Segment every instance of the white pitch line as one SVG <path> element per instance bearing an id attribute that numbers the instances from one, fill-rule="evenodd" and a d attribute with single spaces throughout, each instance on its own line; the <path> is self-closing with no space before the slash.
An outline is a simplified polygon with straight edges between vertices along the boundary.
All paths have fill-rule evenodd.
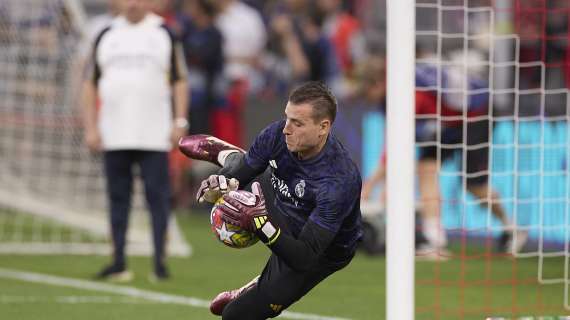
<path id="1" fill-rule="evenodd" d="M 210 301 L 197 298 L 175 295 L 140 289 L 133 287 L 124 286 L 70 278 L 56 276 L 8 269 L 0 268 L 0 278 L 13 279 L 29 282 L 45 284 L 56 286 L 67 287 L 86 290 L 103 292 L 145 299 L 151 301 L 155 301 L 163 303 L 186 305 L 194 307 L 209 308 Z M 346 318 L 330 317 L 313 314 L 302 313 L 283 311 L 280 318 L 303 320 L 350 320 Z"/>
<path id="2" fill-rule="evenodd" d="M 75 295 L 59 296 L 52 296 L 48 297 L 44 296 L 37 296 L 21 295 L 17 296 L 13 295 L 0 295 L 0 304 L 17 304 L 40 303 L 82 304 L 161 304 L 158 302 L 134 297 L 122 296 L 104 296 L 100 295 L 94 296 L 79 296 Z"/>

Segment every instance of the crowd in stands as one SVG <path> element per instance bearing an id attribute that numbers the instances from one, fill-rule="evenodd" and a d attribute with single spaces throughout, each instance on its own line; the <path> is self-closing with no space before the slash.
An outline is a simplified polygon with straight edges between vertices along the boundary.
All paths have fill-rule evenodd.
<path id="1" fill-rule="evenodd" d="M 344 99 L 359 94 L 355 89 L 362 78 L 358 74 L 359 65 L 365 65 L 368 56 L 382 55 L 385 47 L 385 0 L 268 0 L 147 0 L 153 3 L 155 12 L 161 15 L 184 46 L 184 51 L 189 72 L 189 85 L 192 95 L 190 113 L 191 133 L 200 132 L 217 135 L 237 145 L 245 146 L 241 120 L 248 96 L 273 97 L 285 94 L 294 84 L 307 80 L 322 80 L 332 87 L 336 96 Z M 505 8 L 495 7 L 496 15 L 511 13 L 510 30 L 520 39 L 519 62 L 543 62 L 545 66 L 545 89 L 563 89 L 568 87 L 570 56 L 567 49 L 569 12 L 567 1 L 534 0 L 530 1 L 513 1 L 516 6 Z M 65 19 L 51 19 L 48 12 L 54 5 L 33 9 L 42 17 L 36 22 L 31 18 L 17 22 L 18 29 L 35 28 L 40 31 L 30 34 L 37 34 L 46 50 L 65 50 L 66 44 L 77 41 L 79 32 L 72 29 L 67 7 L 62 2 L 61 10 L 52 13 Z M 89 41 L 117 14 L 118 0 L 83 0 L 88 18 L 87 33 Z M 451 11 L 442 16 L 442 30 L 433 25 L 434 10 L 418 6 L 416 30 L 455 34 L 463 32 L 462 10 Z M 10 41 L 11 19 L 18 19 L 16 2 L 9 2 L 0 6 L 0 41 Z M 415 40 L 431 53 L 444 55 L 455 48 L 463 46 L 460 40 L 442 39 L 440 54 L 434 36 L 420 36 Z M 520 89 L 531 89 L 541 85 L 541 67 L 520 67 Z M 562 94 L 553 94 L 546 97 L 545 114 L 564 115 L 565 105 Z M 523 115 L 537 115 L 536 95 L 521 96 L 519 111 Z M 481 10 L 481 19 L 468 25 L 481 29 L 468 31 L 474 35 L 491 26 L 488 15 Z M 493 7 L 493 0 L 480 0 L 469 6 Z M 488 60 L 488 52 L 474 41 L 474 45 Z M 513 109 L 513 105 L 505 107 L 506 113 Z M 505 59 L 516 59 L 513 53 Z M 96 14 L 106 9 L 105 15 Z"/>
<path id="2" fill-rule="evenodd" d="M 244 113 L 250 98 L 274 100 L 285 95 L 293 86 L 308 80 L 320 80 L 329 85 L 340 99 L 350 98 L 355 92 L 355 84 L 357 64 L 364 61 L 376 44 L 371 37 L 375 33 L 367 31 L 366 22 L 371 20 L 366 8 L 372 6 L 370 1 L 320 0 L 316 1 L 302 0 L 246 1 L 234 0 L 153 0 L 154 12 L 163 17 L 167 25 L 182 45 L 188 69 L 188 81 L 190 93 L 189 118 L 189 134 L 202 133 L 211 134 L 238 146 L 246 147 L 248 143 L 244 136 Z M 91 17 L 88 33 L 90 39 L 117 14 L 117 0 L 109 0 L 106 14 Z M 173 154 L 174 172 L 180 172 L 181 163 L 187 162 Z"/>
<path id="3" fill-rule="evenodd" d="M 278 101 L 296 84 L 309 80 L 322 80 L 330 86 L 341 102 L 341 108 L 347 109 L 355 105 L 353 97 L 364 98 L 364 90 L 381 76 L 370 74 L 366 68 L 367 64 L 383 60 L 385 45 L 385 0 L 171 0 L 147 0 L 153 3 L 154 12 L 162 16 L 183 47 L 188 71 L 188 82 L 191 95 L 189 113 L 190 133 L 209 133 L 239 146 L 247 147 L 243 118 L 250 98 Z M 519 5 L 509 8 L 495 8 L 496 14 L 511 13 L 510 30 L 520 41 L 519 53 L 510 52 L 505 61 L 526 62 L 544 62 L 545 83 L 541 84 L 541 68 L 519 66 L 520 76 L 519 90 L 530 89 L 542 86 L 555 91 L 547 92 L 543 108 L 538 94 L 519 95 L 518 116 L 535 115 L 541 112 L 554 116 L 566 116 L 566 96 L 555 90 L 568 88 L 570 57 L 568 46 L 568 29 L 569 11 L 566 1 L 533 0 L 528 2 L 515 0 Z M 439 59 L 453 61 L 453 49 L 464 48 L 461 39 L 441 39 L 441 49 L 437 48 L 438 33 L 463 33 L 463 12 L 451 11 L 442 16 L 442 30 L 433 25 L 435 10 L 418 6 L 417 10 L 416 29 L 424 34 L 417 36 L 418 47 L 424 50 L 426 60 Z M 117 14 L 117 0 L 98 1 L 86 0 L 84 4 L 88 19 L 86 43 L 91 43 L 96 34 Z M 42 29 L 42 43 L 46 43 L 46 48 L 65 50 L 65 46 L 55 46 L 49 44 L 77 42 L 80 33 L 70 29 L 67 23 L 50 24 L 44 18 L 41 23 L 35 23 L 32 27 Z M 483 34 L 492 24 L 483 10 L 480 18 L 473 19 L 471 35 Z M 501 97 L 495 96 L 494 115 L 511 115 L 514 111 L 513 98 L 501 104 Z M 489 60 L 489 44 L 474 42 L 470 49 L 481 56 L 483 61 Z M 11 19 L 13 9 L 0 4 L 0 26 Z M 0 42 L 11 39 L 8 28 L 0 28 Z M 493 1 L 481 0 L 470 6 L 493 6 Z M 514 73 L 504 68 L 494 70 L 496 77 L 502 70 Z M 19 28 L 27 28 L 26 21 L 22 21 Z M 338 125 L 342 126 L 343 116 L 341 111 Z M 48 41 L 56 36 L 65 40 Z M 424 31 L 433 31 L 435 35 L 431 36 Z M 545 19 L 541 18 L 544 12 L 548 13 Z M 56 14 L 66 15 L 65 10 Z M 65 22 L 70 19 L 54 19 Z M 459 63 L 463 57 L 459 51 Z M 103 9 L 106 14 L 98 15 Z"/>
<path id="4" fill-rule="evenodd" d="M 285 94 L 293 85 L 309 80 L 320 80 L 325 82 L 341 97 L 350 96 L 356 62 L 363 60 L 368 53 L 367 33 L 363 23 L 368 1 L 320 0 L 316 1 L 302 0 L 247 1 L 233 0 L 154 0 L 154 11 L 165 19 L 166 23 L 183 46 L 188 72 L 189 87 L 191 92 L 190 115 L 190 133 L 207 133 L 215 135 L 233 144 L 244 146 L 242 118 L 247 98 L 252 96 L 269 98 Z M 92 19 L 90 30 L 98 29 L 112 14 L 116 14 L 116 0 L 109 0 L 109 13 Z"/>
<path id="5" fill-rule="evenodd" d="M 244 134 L 244 115 L 250 97 L 269 100 L 283 97 L 293 85 L 309 80 L 321 80 L 328 84 L 341 102 L 341 108 L 369 102 L 364 99 L 356 103 L 354 97 L 364 98 L 365 89 L 380 75 L 370 75 L 367 64 L 383 60 L 385 45 L 385 1 L 355 0 L 269 0 L 153 0 L 155 12 L 161 15 L 183 46 L 188 70 L 188 80 L 191 96 L 189 109 L 190 133 L 209 133 L 239 146 L 248 147 Z M 547 88 L 564 88 L 569 56 L 566 49 L 568 14 L 562 1 L 547 4 L 542 0 L 512 8 L 496 8 L 497 13 L 503 10 L 513 13 L 511 25 L 520 38 L 520 61 L 542 61 L 546 63 Z M 434 37 L 418 36 L 416 40 L 424 60 L 433 61 L 439 59 L 460 64 L 463 60 L 463 44 L 461 39 L 444 39 L 439 50 Z M 438 33 L 463 33 L 463 11 L 451 11 L 442 17 L 443 29 L 437 30 L 433 23 L 434 10 L 419 6 L 417 10 L 416 29 Z M 491 26 L 490 16 L 483 11 L 470 13 L 469 34 L 482 36 Z M 474 40 L 467 57 L 478 57 L 474 64 L 479 65 L 489 58 L 490 42 Z M 540 79 L 540 68 L 520 68 L 520 89 L 535 87 Z M 564 114 L 565 104 L 560 95 L 551 95 L 546 98 L 546 112 L 555 115 Z M 537 114 L 535 95 L 521 96 L 519 108 L 521 116 Z M 513 102 L 496 98 L 492 112 L 496 115 L 513 114 Z M 473 5 L 481 7 L 493 6 L 492 1 L 482 0 Z M 543 8 L 552 13 L 546 20 L 539 18 Z M 116 0 L 109 0 L 109 12 L 113 14 Z M 515 52 L 510 52 L 506 60 L 516 60 Z M 488 76 L 489 71 L 487 67 L 482 76 Z M 92 25 L 102 25 L 100 20 Z M 384 105 L 382 100 L 376 107 Z"/>

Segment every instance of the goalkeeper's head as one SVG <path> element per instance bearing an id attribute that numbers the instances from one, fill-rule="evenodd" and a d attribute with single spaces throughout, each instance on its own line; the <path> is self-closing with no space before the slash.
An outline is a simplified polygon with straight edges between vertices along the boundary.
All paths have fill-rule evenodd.
<path id="1" fill-rule="evenodd" d="M 337 108 L 337 101 L 335 97 L 327 86 L 321 82 L 307 82 L 293 90 L 289 96 L 288 102 L 285 110 L 286 122 L 283 131 L 288 150 L 295 153 L 302 159 L 309 158 L 317 154 L 324 146 L 336 116 Z"/>

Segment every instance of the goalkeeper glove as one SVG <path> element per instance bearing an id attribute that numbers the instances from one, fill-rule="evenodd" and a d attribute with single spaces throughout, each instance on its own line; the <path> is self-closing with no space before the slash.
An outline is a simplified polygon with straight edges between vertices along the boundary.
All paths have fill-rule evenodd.
<path id="1" fill-rule="evenodd" d="M 196 198 L 199 203 L 206 201 L 211 203 L 215 203 L 220 197 L 230 191 L 234 191 L 238 189 L 239 185 L 239 181 L 234 178 L 228 179 L 222 175 L 211 175 L 210 177 L 202 181 L 200 186 L 197 192 Z"/>
<path id="2" fill-rule="evenodd" d="M 253 193 L 242 191 L 231 191 L 224 195 L 223 200 L 229 205 L 223 209 L 225 221 L 238 226 L 250 232 L 254 233 L 267 245 L 273 244 L 277 239 L 281 232 L 278 226 L 273 225 L 269 219 L 265 204 L 265 200 L 259 182 L 253 182 L 252 187 Z M 232 207 L 236 210 L 231 209 Z"/>

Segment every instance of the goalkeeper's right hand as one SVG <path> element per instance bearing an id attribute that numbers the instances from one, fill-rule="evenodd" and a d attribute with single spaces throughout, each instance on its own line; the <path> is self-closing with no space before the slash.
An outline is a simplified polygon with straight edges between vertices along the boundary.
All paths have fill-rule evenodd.
<path id="1" fill-rule="evenodd" d="M 199 189 L 196 196 L 197 201 L 201 203 L 201 202 L 206 201 L 211 203 L 215 203 L 219 198 L 230 191 L 234 191 L 238 189 L 239 185 L 239 181 L 234 178 L 228 179 L 222 175 L 211 175 L 210 177 L 202 181 Z"/>
<path id="2" fill-rule="evenodd" d="M 228 206 L 222 207 L 223 215 L 224 219 L 231 224 L 237 225 L 247 231 L 255 233 L 264 244 L 269 245 L 274 244 L 281 232 L 279 226 L 271 224 L 265 204 L 265 199 L 259 182 L 252 183 L 252 193 L 244 191 L 240 192 L 230 192 L 222 197 Z"/>

